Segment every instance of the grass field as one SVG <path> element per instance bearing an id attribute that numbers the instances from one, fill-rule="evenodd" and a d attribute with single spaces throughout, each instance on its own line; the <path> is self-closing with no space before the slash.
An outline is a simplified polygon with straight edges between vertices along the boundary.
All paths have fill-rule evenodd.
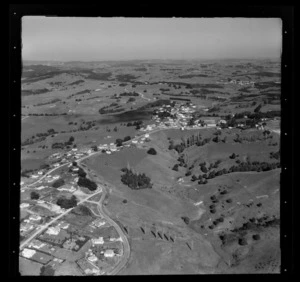
<path id="1" fill-rule="evenodd" d="M 19 257 L 19 271 L 21 276 L 39 276 L 40 274 L 40 269 L 42 266 L 42 264 L 26 259 L 22 257 Z"/>

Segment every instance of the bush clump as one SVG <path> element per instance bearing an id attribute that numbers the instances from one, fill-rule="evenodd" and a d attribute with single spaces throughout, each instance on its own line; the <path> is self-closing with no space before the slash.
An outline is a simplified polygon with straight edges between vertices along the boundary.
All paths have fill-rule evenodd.
<path id="1" fill-rule="evenodd" d="M 148 154 L 155 155 L 157 154 L 156 150 L 154 148 L 150 148 L 147 152 Z"/>
<path id="2" fill-rule="evenodd" d="M 58 188 L 64 185 L 65 183 L 64 179 L 61 178 L 57 180 L 52 184 L 52 187 L 57 188 Z"/>

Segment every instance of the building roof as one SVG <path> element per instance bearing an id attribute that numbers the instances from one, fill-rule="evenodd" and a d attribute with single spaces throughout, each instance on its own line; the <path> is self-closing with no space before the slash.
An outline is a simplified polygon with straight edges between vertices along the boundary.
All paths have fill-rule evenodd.
<path id="1" fill-rule="evenodd" d="M 22 255 L 27 258 L 31 258 L 36 252 L 35 250 L 25 248 L 22 252 Z"/>

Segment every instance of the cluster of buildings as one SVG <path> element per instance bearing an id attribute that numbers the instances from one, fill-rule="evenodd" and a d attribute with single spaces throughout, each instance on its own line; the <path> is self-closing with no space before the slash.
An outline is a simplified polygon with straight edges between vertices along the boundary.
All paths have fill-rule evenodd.
<path id="1" fill-rule="evenodd" d="M 235 80 L 231 80 L 227 81 L 225 80 L 221 80 L 216 83 L 221 84 L 231 84 L 246 85 L 251 85 L 253 87 L 255 83 L 254 81 L 249 81 Z"/>

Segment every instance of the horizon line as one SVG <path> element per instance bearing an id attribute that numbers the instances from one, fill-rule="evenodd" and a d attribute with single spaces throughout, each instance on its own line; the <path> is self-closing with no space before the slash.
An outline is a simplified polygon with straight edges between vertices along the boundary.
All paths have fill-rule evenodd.
<path id="1" fill-rule="evenodd" d="M 44 61 L 53 62 L 81 62 L 85 63 L 100 62 L 105 62 L 132 61 L 194 61 L 198 60 L 200 61 L 221 60 L 259 60 L 274 59 L 281 60 L 281 57 L 250 57 L 248 58 L 206 58 L 208 59 L 200 58 L 180 59 L 181 58 L 175 59 L 176 58 L 160 59 L 121 59 L 93 60 L 66 60 L 44 59 L 37 59 L 39 60 L 33 59 L 22 59 L 22 61 L 29 61 L 40 62 Z"/>

